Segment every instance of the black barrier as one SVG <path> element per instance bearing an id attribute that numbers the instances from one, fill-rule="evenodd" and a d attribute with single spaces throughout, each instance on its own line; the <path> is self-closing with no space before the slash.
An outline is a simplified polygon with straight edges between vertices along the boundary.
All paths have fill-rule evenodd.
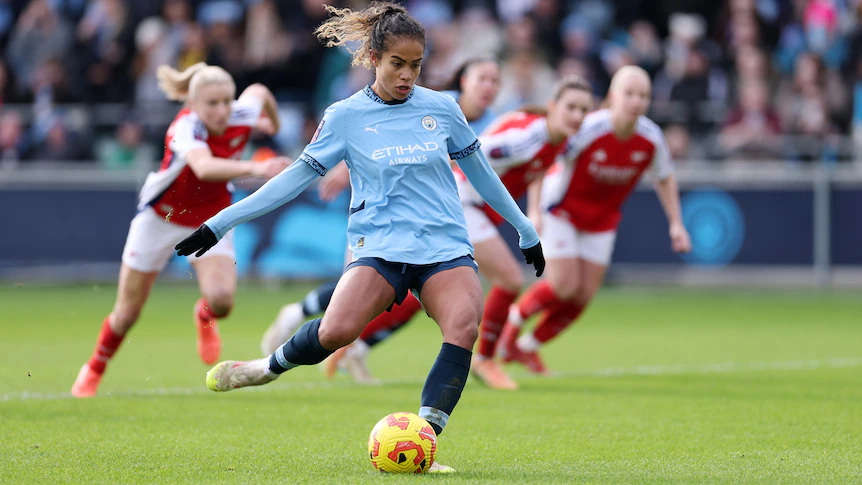
<path id="1" fill-rule="evenodd" d="M 682 258 L 671 251 L 667 231 L 667 223 L 655 194 L 649 190 L 637 190 L 626 203 L 613 260 L 621 263 L 722 265 L 813 265 L 813 189 L 774 188 L 770 189 L 722 190 L 707 186 L 690 188 L 683 193 L 683 212 L 694 243 L 693 255 Z M 0 268 L 107 262 L 119 262 L 129 223 L 134 214 L 136 193 L 129 190 L 11 189 L 0 189 L 0 207 L 7 208 L 0 244 Z M 321 202 L 313 190 L 308 190 L 293 202 L 253 222 L 239 227 L 236 236 L 238 267 L 242 273 L 273 277 L 325 277 L 339 274 L 344 262 L 347 196 L 329 204 Z M 833 264 L 862 265 L 862 216 L 862 188 L 840 188 L 831 190 L 831 254 Z M 510 226 L 501 229 L 510 246 L 517 247 L 517 238 Z"/>

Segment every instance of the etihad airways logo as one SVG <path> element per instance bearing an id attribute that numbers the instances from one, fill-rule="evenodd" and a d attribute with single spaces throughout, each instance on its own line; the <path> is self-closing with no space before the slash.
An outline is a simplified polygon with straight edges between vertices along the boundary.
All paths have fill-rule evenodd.
<path id="1" fill-rule="evenodd" d="M 436 142 L 425 142 L 425 143 L 409 145 L 387 147 L 376 150 L 372 153 L 372 159 L 375 160 L 390 158 L 389 165 L 419 163 L 427 161 L 427 153 L 436 151 L 440 148 Z"/>

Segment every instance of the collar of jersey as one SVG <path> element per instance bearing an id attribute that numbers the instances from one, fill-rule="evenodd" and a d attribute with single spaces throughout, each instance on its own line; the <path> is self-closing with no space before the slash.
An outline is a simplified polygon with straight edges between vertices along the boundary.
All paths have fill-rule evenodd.
<path id="1" fill-rule="evenodd" d="M 388 101 L 384 100 L 376 94 L 373 90 L 370 85 L 366 85 L 363 91 L 371 100 L 377 103 L 388 105 L 399 105 L 404 103 L 410 99 L 414 95 L 415 89 L 415 85 L 406 98 L 402 100 L 396 100 Z"/>

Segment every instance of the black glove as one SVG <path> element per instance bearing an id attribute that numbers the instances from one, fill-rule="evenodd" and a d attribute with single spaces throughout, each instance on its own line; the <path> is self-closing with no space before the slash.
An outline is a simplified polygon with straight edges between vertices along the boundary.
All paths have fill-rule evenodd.
<path id="1" fill-rule="evenodd" d="M 536 276 L 538 277 L 542 275 L 546 264 L 542 249 L 541 242 L 536 244 L 536 245 L 526 249 L 521 249 L 527 264 L 532 264 L 536 270 Z"/>
<path id="2" fill-rule="evenodd" d="M 217 244 L 218 240 L 210 228 L 203 223 L 199 228 L 190 235 L 178 243 L 175 247 L 179 256 L 187 256 L 197 251 L 196 255 L 198 258 L 215 245 Z"/>

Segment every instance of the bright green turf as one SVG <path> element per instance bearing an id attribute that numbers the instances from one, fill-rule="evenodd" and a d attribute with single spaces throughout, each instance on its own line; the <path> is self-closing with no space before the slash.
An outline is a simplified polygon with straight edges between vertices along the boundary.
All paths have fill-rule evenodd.
<path id="1" fill-rule="evenodd" d="M 604 289 L 580 324 L 544 351 L 550 367 L 565 374 L 558 378 L 528 378 L 518 369 L 523 389 L 513 393 L 493 392 L 471 381 L 440 443 L 440 461 L 460 471 L 449 477 L 382 476 L 373 471 L 366 456 L 367 433 L 378 419 L 391 411 L 417 410 L 422 381 L 439 347 L 439 331 L 423 317 L 372 354 L 371 369 L 389 383 L 381 388 L 356 388 L 343 377 L 328 385 L 316 368 L 295 369 L 270 386 L 220 395 L 204 389 L 205 366 L 196 359 L 191 312 L 196 293 L 192 287 L 158 286 L 140 322 L 111 365 L 97 399 L 73 400 L 66 395 L 79 368 L 91 352 L 98 328 L 113 300 L 114 287 L 70 288 L 33 288 L 0 286 L 0 483 L 390 483 L 440 481 L 459 483 L 641 483 L 743 483 L 845 483 L 862 481 L 862 296 L 847 294 Z M 260 335 L 282 303 L 298 298 L 306 287 L 280 291 L 244 287 L 238 295 L 236 312 L 221 325 L 225 358 L 256 358 Z M 22 392 L 43 393 L 23 400 Z M 732 363 L 715 369 L 705 364 Z"/>

